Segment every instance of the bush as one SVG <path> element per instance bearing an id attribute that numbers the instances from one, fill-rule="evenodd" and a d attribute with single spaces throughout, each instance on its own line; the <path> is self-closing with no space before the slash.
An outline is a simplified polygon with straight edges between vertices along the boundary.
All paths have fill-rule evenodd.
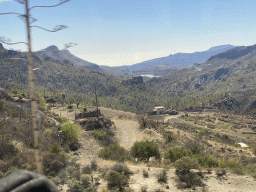
<path id="1" fill-rule="evenodd" d="M 209 154 L 205 156 L 198 155 L 194 155 L 194 156 L 198 161 L 201 166 L 208 168 L 213 167 L 217 167 L 219 165 L 217 161 L 214 157 Z"/>
<path id="2" fill-rule="evenodd" d="M 163 170 L 162 172 L 157 175 L 158 182 L 161 182 L 166 183 L 167 181 L 167 175 L 166 170 Z"/>
<path id="3" fill-rule="evenodd" d="M 42 109 L 44 110 L 48 109 L 46 107 L 46 101 L 43 96 L 40 96 L 39 101 L 40 104 Z"/>
<path id="4" fill-rule="evenodd" d="M 109 146 L 104 148 L 99 151 L 99 157 L 100 157 L 104 159 L 112 160 L 123 161 L 129 159 L 129 152 L 119 145 L 117 144 L 110 144 Z"/>
<path id="5" fill-rule="evenodd" d="M 79 127 L 70 121 L 65 123 L 64 123 L 61 128 L 60 131 L 63 131 L 65 134 L 68 140 L 72 142 L 77 142 L 79 135 L 80 130 Z"/>
<path id="6" fill-rule="evenodd" d="M 54 153 L 59 154 L 61 150 L 61 149 L 58 145 L 56 141 L 55 143 L 51 144 L 48 149 L 48 151 Z"/>
<path id="7" fill-rule="evenodd" d="M 192 154 L 192 152 L 184 149 L 183 147 L 179 148 L 171 148 L 165 153 L 164 158 L 167 159 L 171 160 L 171 162 L 175 162 L 177 160 L 185 156 L 191 156 Z"/>
<path id="8" fill-rule="evenodd" d="M 86 165 L 83 169 L 82 167 L 82 174 L 91 174 L 92 173 L 92 169 L 90 165 Z"/>
<path id="9" fill-rule="evenodd" d="M 89 185 L 91 180 L 91 176 L 87 174 L 82 174 L 80 178 L 82 185 L 85 187 Z"/>
<path id="10" fill-rule="evenodd" d="M 248 175 L 252 175 L 251 176 L 256 174 L 256 166 L 252 165 L 253 164 L 248 164 L 246 168 L 246 172 Z"/>
<path id="11" fill-rule="evenodd" d="M 135 142 L 131 149 L 131 154 L 134 158 L 138 158 L 139 160 L 148 162 L 150 157 L 155 157 L 156 159 L 160 159 L 160 154 L 158 144 L 153 141 L 151 141 L 145 140 L 147 141 Z"/>
<path id="12" fill-rule="evenodd" d="M 165 134 L 166 139 L 168 143 L 176 139 L 176 137 L 173 132 L 169 131 L 168 130 Z"/>
<path id="13" fill-rule="evenodd" d="M 107 178 L 109 188 L 110 187 L 118 187 L 120 191 L 123 190 L 124 186 L 128 184 L 128 179 L 125 175 L 112 170 L 107 176 L 106 178 Z"/>
<path id="14" fill-rule="evenodd" d="M 91 187 L 84 189 L 83 192 L 97 192 L 97 188 L 95 187 Z"/>
<path id="15" fill-rule="evenodd" d="M 123 173 L 125 176 L 129 177 L 130 172 L 131 173 L 129 168 L 127 166 L 120 163 L 117 163 L 111 167 L 111 170 L 115 171 L 119 173 Z"/>
<path id="16" fill-rule="evenodd" d="M 55 116 L 54 119 L 61 123 L 66 123 L 68 121 L 67 118 L 59 116 Z"/>
<path id="17" fill-rule="evenodd" d="M 199 164 L 198 160 L 195 159 L 190 157 L 182 157 L 182 158 L 176 161 L 175 163 L 176 173 L 178 172 L 179 173 L 189 173 L 191 169 L 195 169 L 199 168 Z"/>
<path id="18" fill-rule="evenodd" d="M 68 187 L 69 187 L 68 192 L 82 192 L 83 187 L 80 182 L 80 181 L 74 178 L 71 179 L 67 181 Z"/>
<path id="19" fill-rule="evenodd" d="M 107 135 L 107 133 L 105 131 L 101 130 L 94 130 L 93 137 L 95 137 L 97 139 L 104 139 Z"/>
<path id="20" fill-rule="evenodd" d="M 52 153 L 50 153 L 43 156 L 43 170 L 45 175 L 54 177 L 55 176 L 56 176 L 61 169 L 65 167 L 66 163 L 66 157 L 65 159 L 64 155 L 59 155 Z"/>
<path id="21" fill-rule="evenodd" d="M 241 170 L 242 166 L 240 163 L 239 163 L 232 161 L 222 161 L 224 162 L 220 162 L 219 165 L 221 168 L 231 168 L 229 169 L 240 168 Z"/>
<path id="22" fill-rule="evenodd" d="M 203 148 L 203 146 L 200 141 L 202 140 L 198 138 L 196 139 L 191 139 L 187 140 L 187 142 L 185 144 L 187 150 L 189 150 L 194 154 L 198 154 L 198 155 L 202 154 Z"/>
<path id="23" fill-rule="evenodd" d="M 183 157 L 175 162 L 176 171 L 175 172 L 177 176 L 178 176 L 180 181 L 185 183 L 188 188 L 193 186 L 195 185 L 199 185 L 203 183 L 196 173 L 192 172 L 190 172 L 191 169 L 195 169 L 199 168 L 199 164 L 197 160 L 193 158 L 189 157 Z"/>

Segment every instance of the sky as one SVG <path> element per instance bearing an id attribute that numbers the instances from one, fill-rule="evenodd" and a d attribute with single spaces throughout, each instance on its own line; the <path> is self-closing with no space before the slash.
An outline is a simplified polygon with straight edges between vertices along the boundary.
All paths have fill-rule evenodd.
<path id="1" fill-rule="evenodd" d="M 37 25 L 48 29 L 52 29 L 57 25 L 68 25 L 67 29 L 54 33 L 47 32 L 37 28 L 32 27 L 32 36 L 33 50 L 35 51 L 46 48 L 51 45 L 55 45 L 60 49 L 64 48 L 64 44 L 71 42 L 79 44 L 68 49 L 71 53 L 87 61 L 101 65 L 116 66 L 129 65 L 156 58 L 163 57 L 180 52 L 187 53 L 199 51 L 204 51 L 214 46 L 229 44 L 240 46 L 246 46 L 255 44 L 256 40 L 256 0 L 251 0 L 157 0 L 73 0 L 55 8 L 36 8 L 31 10 L 31 15 L 39 20 L 31 25 Z M 25 25 L 21 19 L 16 15 L 0 15 L 0 37 L 5 37 L 14 42 L 26 41 L 26 34 Z M 24 13 L 24 6 L 13 0 L 0 0 L 0 13 L 11 12 L 15 12 Z M 30 6 L 41 5 L 53 5 L 60 2 L 57 0 L 29 0 Z M 9 49 L 26 51 L 26 45 L 20 45 L 11 46 L 3 45 Z"/>

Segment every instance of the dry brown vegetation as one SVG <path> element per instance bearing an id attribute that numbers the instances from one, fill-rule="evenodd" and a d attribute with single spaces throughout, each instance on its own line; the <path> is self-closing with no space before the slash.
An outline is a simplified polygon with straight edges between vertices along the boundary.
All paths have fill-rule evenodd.
<path id="1" fill-rule="evenodd" d="M 228 191 L 240 190 L 253 191 L 254 179 L 256 172 L 256 166 L 254 126 L 255 121 L 253 117 L 214 113 L 210 112 L 192 113 L 187 114 L 182 112 L 178 115 L 171 116 L 167 115 L 139 117 L 135 114 L 101 107 L 100 109 L 103 115 L 99 118 L 91 118 L 80 120 L 73 123 L 80 129 L 78 140 L 69 140 L 65 135 L 61 135 L 59 131 L 68 118 L 72 120 L 75 112 L 63 113 L 59 117 L 60 109 L 57 104 L 50 112 L 41 112 L 41 147 L 40 145 L 44 174 L 48 175 L 63 191 L 176 191 L 188 191 L 192 188 L 198 191 L 218 191 L 224 188 Z M 31 122 L 27 103 L 19 104 L 3 99 L 0 113 L 1 117 L 0 121 L 1 131 L 0 139 L 2 148 L 1 149 L 0 171 L 2 177 L 16 169 L 24 169 L 34 171 L 36 168 L 33 149 L 33 136 L 31 132 Z M 147 141 L 150 146 L 159 146 L 153 150 L 159 150 L 159 155 L 156 159 L 154 155 L 149 158 L 137 158 L 130 152 L 135 143 Z M 103 159 L 98 156 L 100 151 L 112 145 L 117 149 L 110 152 L 118 153 L 116 160 L 110 159 Z M 244 141 L 249 147 L 244 149 L 235 143 Z M 192 161 L 195 166 L 188 166 L 187 161 Z M 90 126 L 96 126 L 92 130 Z"/>

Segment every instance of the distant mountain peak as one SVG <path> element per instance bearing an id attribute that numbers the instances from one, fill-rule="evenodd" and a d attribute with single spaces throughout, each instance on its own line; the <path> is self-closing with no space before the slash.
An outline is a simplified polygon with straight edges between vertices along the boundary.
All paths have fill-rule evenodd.
<path id="1" fill-rule="evenodd" d="M 54 45 L 52 45 L 48 47 L 44 50 L 51 51 L 59 51 L 58 47 Z"/>
<path id="2" fill-rule="evenodd" d="M 50 46 L 44 49 L 43 50 L 42 52 L 38 52 L 37 55 L 41 55 L 40 56 L 45 58 L 49 57 L 56 60 L 65 60 L 75 65 L 76 66 L 80 66 L 93 71 L 99 72 L 100 70 L 98 65 L 91 63 L 87 61 L 85 61 L 77 57 L 71 53 L 67 50 L 59 50 L 57 46 L 53 45 Z M 47 51 L 48 52 L 43 52 L 43 51 Z"/>
<path id="3" fill-rule="evenodd" d="M 212 47 L 206 51 L 214 51 L 228 48 L 233 48 L 237 47 L 230 44 L 225 44 L 227 45 L 221 45 Z"/>
<path id="4" fill-rule="evenodd" d="M 4 48 L 1 42 L 0 44 L 0 49 L 4 49 Z"/>

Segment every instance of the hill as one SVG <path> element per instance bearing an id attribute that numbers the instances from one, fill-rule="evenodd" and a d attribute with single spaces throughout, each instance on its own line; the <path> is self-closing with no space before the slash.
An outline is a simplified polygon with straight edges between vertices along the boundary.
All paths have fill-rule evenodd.
<path id="1" fill-rule="evenodd" d="M 151 96 L 151 93 L 155 91 L 145 84 L 128 85 L 122 83 L 122 80 L 115 78 L 102 72 L 95 72 L 84 68 L 78 67 L 66 60 L 57 60 L 50 57 L 42 57 L 37 55 L 34 57 L 35 61 L 35 68 L 39 68 L 35 72 L 37 79 L 37 88 L 41 94 L 48 94 L 48 96 L 56 95 L 56 92 L 68 96 L 72 95 L 76 97 L 80 94 L 84 94 L 88 103 L 95 103 L 95 87 L 100 105 L 125 110 L 129 110 L 135 112 L 141 112 L 152 108 L 156 103 L 160 103 L 159 97 L 157 100 L 157 96 Z M 28 74 L 27 63 L 22 60 L 16 59 L 19 58 L 27 59 L 26 53 L 2 49 L 0 51 L 3 55 L 0 59 L 0 86 L 8 90 L 15 88 L 19 89 L 28 93 Z"/>
<path id="2" fill-rule="evenodd" d="M 99 65 L 91 63 L 83 60 L 77 57 L 72 54 L 67 50 L 60 50 L 54 45 L 51 46 L 47 47 L 48 48 L 41 50 L 44 51 L 54 51 L 52 52 L 38 52 L 37 55 L 38 55 L 45 58 L 46 57 L 50 57 L 56 60 L 66 60 L 75 65 L 76 66 L 82 67 L 86 69 L 88 69 L 94 71 L 100 71 Z"/>
<path id="3" fill-rule="evenodd" d="M 220 94 L 227 93 L 234 96 L 234 92 L 241 91 L 245 92 L 256 86 L 256 81 L 255 77 L 256 73 L 256 47 L 254 44 L 253 46 L 243 47 L 239 47 L 211 57 L 209 60 L 203 63 L 195 63 L 192 67 L 188 68 L 178 69 L 172 71 L 166 75 L 160 78 L 154 78 L 146 82 L 151 86 L 157 88 L 161 87 L 161 89 L 165 94 L 178 96 L 190 98 L 197 97 L 197 98 L 209 95 Z M 249 99 L 243 106 L 251 105 L 248 102 L 254 103 L 254 99 Z M 254 109 L 248 110 L 244 110 L 249 112 Z"/>
<path id="4" fill-rule="evenodd" d="M 149 67 L 156 65 L 170 65 L 177 66 L 192 65 L 195 63 L 205 62 L 206 61 L 212 56 L 225 51 L 236 47 L 237 46 L 229 45 L 223 45 L 219 46 L 213 47 L 208 50 L 200 52 L 188 53 L 177 53 L 173 55 L 172 54 L 166 57 L 158 58 L 151 60 L 146 61 L 129 66 L 122 66 L 126 68 L 131 72 L 132 72 L 139 69 Z"/>

